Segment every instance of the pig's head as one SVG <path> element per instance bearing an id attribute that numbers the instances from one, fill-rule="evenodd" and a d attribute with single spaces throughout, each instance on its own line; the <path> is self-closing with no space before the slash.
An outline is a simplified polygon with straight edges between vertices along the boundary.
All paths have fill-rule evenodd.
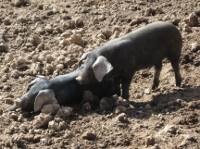
<path id="1" fill-rule="evenodd" d="M 34 80 L 28 85 L 27 92 L 20 98 L 15 101 L 15 105 L 10 108 L 7 109 L 9 110 L 13 110 L 17 108 L 21 108 L 24 111 L 32 111 L 36 112 L 40 111 L 43 106 L 43 105 L 51 103 L 55 103 L 58 101 L 55 99 L 55 95 L 53 90 L 49 89 L 49 81 L 46 79 L 42 78 L 38 78 Z"/>
<path id="2" fill-rule="evenodd" d="M 103 80 L 104 76 L 108 74 L 113 68 L 109 61 L 108 61 L 106 57 L 102 56 L 97 56 L 89 52 L 84 54 L 83 55 L 79 62 L 79 66 L 83 63 L 81 62 L 85 60 L 85 62 L 83 66 L 83 68 L 80 74 L 76 79 L 77 81 L 80 85 L 89 84 L 93 83 L 100 82 Z"/>

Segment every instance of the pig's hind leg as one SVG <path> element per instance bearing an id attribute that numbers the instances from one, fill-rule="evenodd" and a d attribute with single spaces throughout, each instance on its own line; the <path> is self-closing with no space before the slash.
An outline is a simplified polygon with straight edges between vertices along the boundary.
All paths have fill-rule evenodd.
<path id="1" fill-rule="evenodd" d="M 177 84 L 175 85 L 180 87 L 182 79 L 181 77 L 179 64 L 179 60 L 177 61 L 171 61 L 171 64 L 173 68 L 175 76 L 176 83 Z"/>
<path id="2" fill-rule="evenodd" d="M 162 61 L 159 62 L 154 65 L 154 73 L 153 80 L 151 88 L 153 90 L 157 88 L 159 84 L 159 78 L 162 67 Z"/>

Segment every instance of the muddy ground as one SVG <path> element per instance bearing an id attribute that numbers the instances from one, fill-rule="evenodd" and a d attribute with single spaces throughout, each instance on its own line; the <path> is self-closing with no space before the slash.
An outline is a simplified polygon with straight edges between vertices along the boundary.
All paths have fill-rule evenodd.
<path id="1" fill-rule="evenodd" d="M 31 0 L 27 1 L 23 0 L 0 0 L 0 94 L 0 148 L 61 148 L 84 149 L 92 148 L 119 149 L 139 149 L 143 148 L 154 149 L 200 149 L 200 51 L 200 0 L 194 0 L 85 0 Z M 150 86 L 153 75 L 153 69 L 151 68 L 139 71 L 134 75 L 130 90 L 130 103 L 119 106 L 114 106 L 112 110 L 102 111 L 100 109 L 88 110 L 81 109 L 81 105 L 74 106 L 72 114 L 66 118 L 50 118 L 52 122 L 41 128 L 34 128 L 34 121 L 38 115 L 34 113 L 30 114 L 19 110 L 12 112 L 4 112 L 5 109 L 14 104 L 14 101 L 25 93 L 28 84 L 39 75 L 49 78 L 75 70 L 77 68 L 78 60 L 83 53 L 92 49 L 114 38 L 118 37 L 147 24 L 160 20 L 173 23 L 181 32 L 183 40 L 183 46 L 180 64 L 183 81 L 181 87 L 175 87 L 175 80 L 172 68 L 168 60 L 163 60 L 163 68 L 161 74 L 159 88 L 150 93 L 144 92 Z"/>

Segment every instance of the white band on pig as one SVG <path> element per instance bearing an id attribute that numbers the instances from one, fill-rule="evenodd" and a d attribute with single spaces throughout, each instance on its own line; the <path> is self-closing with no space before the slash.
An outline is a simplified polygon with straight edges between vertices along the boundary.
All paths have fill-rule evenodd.
<path id="1" fill-rule="evenodd" d="M 113 68 L 112 66 L 104 56 L 99 56 L 95 62 L 92 66 L 93 70 L 95 76 L 98 81 L 99 82 L 101 82 L 102 81 L 104 76 L 110 72 Z"/>

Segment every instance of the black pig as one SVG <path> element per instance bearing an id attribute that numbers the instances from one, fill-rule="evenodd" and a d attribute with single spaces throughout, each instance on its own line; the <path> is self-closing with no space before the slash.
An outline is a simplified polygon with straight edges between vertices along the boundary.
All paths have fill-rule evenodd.
<path id="1" fill-rule="evenodd" d="M 85 67 L 80 75 L 76 79 L 80 85 L 86 84 L 90 84 L 113 78 L 115 85 L 115 93 L 120 94 L 120 83 L 122 83 L 122 97 L 128 100 L 129 96 L 129 87 L 133 76 L 136 71 L 147 67 L 154 66 L 155 69 L 153 81 L 151 89 L 158 87 L 159 81 L 159 77 L 162 66 L 162 61 L 166 56 L 170 61 L 172 66 L 175 74 L 176 83 L 177 87 L 181 85 L 181 77 L 179 69 L 179 61 L 181 52 L 182 44 L 182 39 L 180 33 L 176 27 L 170 23 L 160 21 L 152 23 L 141 28 L 131 32 L 119 38 L 114 39 L 95 49 L 87 53 L 83 54 L 79 62 L 81 64 L 84 59 L 85 61 Z"/>
<path id="2" fill-rule="evenodd" d="M 101 98 L 107 96 L 112 96 L 114 93 L 114 87 L 113 82 L 112 80 L 94 84 L 86 85 L 79 85 L 75 79 L 80 73 L 82 68 L 79 68 L 73 72 L 63 75 L 58 76 L 50 80 L 48 80 L 45 78 L 38 78 L 32 81 L 29 85 L 25 94 L 20 98 L 16 101 L 16 105 L 10 107 L 8 110 L 14 110 L 18 107 L 19 107 L 24 111 L 33 111 L 33 108 L 36 113 L 39 109 L 35 107 L 36 102 L 38 101 L 42 104 L 46 104 L 50 102 L 55 101 L 59 104 L 62 105 L 67 105 L 77 103 L 81 101 L 82 99 L 83 93 L 85 90 L 89 90 L 95 95 L 99 98 Z M 44 100 L 46 101 L 40 101 L 38 100 Z M 43 105 L 39 105 L 40 108 Z M 50 98 L 54 98 L 53 100 Z"/>

